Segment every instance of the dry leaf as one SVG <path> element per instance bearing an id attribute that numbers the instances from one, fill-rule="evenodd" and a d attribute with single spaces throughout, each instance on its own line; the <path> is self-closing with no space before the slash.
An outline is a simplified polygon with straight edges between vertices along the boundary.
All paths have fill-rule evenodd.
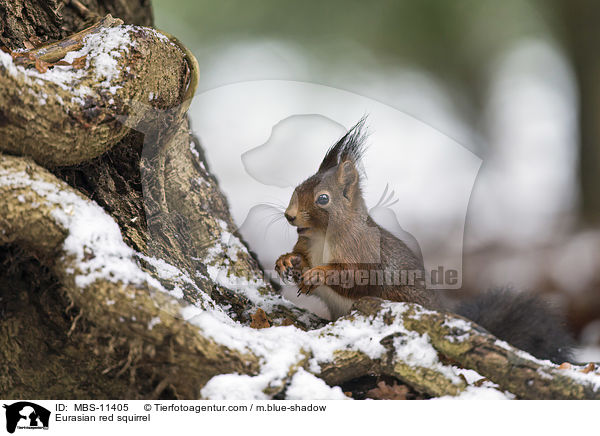
<path id="1" fill-rule="evenodd" d="M 408 395 L 409 391 L 408 387 L 404 385 L 398 385 L 395 380 L 392 386 L 387 385 L 384 381 L 380 381 L 382 382 L 377 383 L 377 387 L 370 390 L 365 394 L 369 398 L 381 400 L 406 400 Z"/>
<path id="2" fill-rule="evenodd" d="M 258 308 L 255 313 L 251 315 L 252 323 L 251 321 L 250 327 L 257 329 L 267 328 L 271 326 L 270 322 L 266 314 L 263 309 L 259 308 Z"/>
<path id="3" fill-rule="evenodd" d="M 586 374 L 591 372 L 595 370 L 595 364 L 592 362 L 591 362 L 582 370 L 580 371 Z"/>
<path id="4" fill-rule="evenodd" d="M 32 43 L 28 41 L 24 41 L 23 43 L 26 49 L 30 50 L 35 48 L 35 47 Z"/>
<path id="5" fill-rule="evenodd" d="M 35 67 L 39 73 L 45 73 L 48 69 L 48 67 L 50 64 L 38 58 L 36 58 L 35 63 Z"/>
<path id="6" fill-rule="evenodd" d="M 76 69 L 81 69 L 85 67 L 86 63 L 86 56 L 88 55 L 84 55 L 80 57 L 74 59 L 71 65 Z"/>
<path id="7" fill-rule="evenodd" d="M 571 368 L 571 364 L 569 362 L 565 362 L 560 365 L 559 365 L 558 369 L 569 369 Z"/>

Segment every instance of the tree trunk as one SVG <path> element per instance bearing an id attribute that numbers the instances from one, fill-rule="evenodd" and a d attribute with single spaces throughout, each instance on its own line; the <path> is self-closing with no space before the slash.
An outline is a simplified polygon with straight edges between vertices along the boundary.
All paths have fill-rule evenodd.
<path id="1" fill-rule="evenodd" d="M 600 83 L 597 79 L 600 75 L 600 60 L 597 55 L 597 48 L 600 43 L 600 29 L 597 22 L 597 18 L 600 13 L 600 5 L 597 1 L 579 0 L 571 1 L 559 0 L 558 14 L 563 20 L 563 34 L 571 59 L 579 89 L 579 109 L 578 107 L 580 141 L 579 156 L 579 176 L 581 208 L 581 216 L 585 224 L 596 226 L 600 224 L 600 196 L 598 192 L 600 180 Z"/>

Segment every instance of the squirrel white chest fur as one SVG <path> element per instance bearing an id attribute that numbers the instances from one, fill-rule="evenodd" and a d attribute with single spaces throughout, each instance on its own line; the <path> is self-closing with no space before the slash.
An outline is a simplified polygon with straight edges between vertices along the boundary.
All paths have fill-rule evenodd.
<path id="1" fill-rule="evenodd" d="M 316 288 L 311 294 L 319 298 L 326 306 L 330 314 L 330 319 L 334 320 L 344 315 L 348 314 L 354 301 L 354 300 L 340 295 L 328 286 L 323 285 Z"/>
<path id="2" fill-rule="evenodd" d="M 350 310 L 354 300 L 340 295 L 328 286 L 323 285 L 316 288 L 312 294 L 321 300 L 326 306 L 330 314 L 330 318 L 334 320 L 348 313 Z M 308 258 L 311 267 L 319 265 L 323 265 L 331 262 L 331 252 L 326 236 L 318 236 L 311 241 Z"/>

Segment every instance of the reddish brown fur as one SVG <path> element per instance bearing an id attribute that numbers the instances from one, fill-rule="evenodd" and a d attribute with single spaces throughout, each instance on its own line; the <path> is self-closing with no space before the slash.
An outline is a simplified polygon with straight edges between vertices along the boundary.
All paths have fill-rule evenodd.
<path id="1" fill-rule="evenodd" d="M 360 185 L 360 177 L 356 156 L 360 156 L 360 150 L 346 151 L 352 146 L 361 148 L 362 144 L 348 144 L 349 140 L 362 140 L 362 134 L 353 131 L 361 126 L 354 126 L 328 153 L 319 171 L 296 188 L 286 211 L 286 216 L 292 225 L 299 228 L 299 237 L 291 253 L 282 255 L 277 261 L 276 268 L 280 275 L 292 275 L 302 293 L 308 294 L 325 281 L 317 279 L 332 271 L 349 273 L 358 270 L 396 271 L 407 270 L 424 272 L 421 260 L 401 241 L 375 223 L 369 216 Z M 412 284 L 373 284 L 355 285 L 349 288 L 334 284 L 328 286 L 339 295 L 354 300 L 364 296 L 375 296 L 395 301 L 415 302 L 429 306 L 433 305 L 431 291 L 425 290 L 423 281 Z M 324 206 L 315 203 L 320 194 L 328 194 L 330 201 Z M 338 147 L 339 162 L 334 166 L 335 147 Z"/>

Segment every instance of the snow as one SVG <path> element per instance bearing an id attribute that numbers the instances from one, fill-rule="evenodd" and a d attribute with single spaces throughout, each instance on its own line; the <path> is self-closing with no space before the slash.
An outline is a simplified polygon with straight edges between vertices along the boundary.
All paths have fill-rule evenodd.
<path id="1" fill-rule="evenodd" d="M 457 367 L 453 367 L 453 368 L 457 375 L 463 376 L 467 383 L 472 384 L 484 378 L 483 376 L 482 376 L 474 370 L 461 368 Z"/>
<path id="2" fill-rule="evenodd" d="M 76 51 L 68 52 L 63 60 L 69 63 L 80 57 L 86 56 L 84 68 L 76 69 L 71 66 L 55 65 L 42 74 L 33 68 L 26 68 L 15 64 L 10 54 L 2 52 L 0 54 L 0 67 L 4 67 L 11 76 L 23 78 L 26 83 L 31 85 L 35 81 L 40 84 L 44 81 L 53 83 L 74 94 L 72 101 L 81 104 L 85 103 L 83 98 L 93 93 L 88 86 L 80 84 L 90 71 L 94 70 L 100 89 L 115 94 L 119 86 L 110 85 L 119 77 L 118 58 L 122 56 L 122 52 L 127 53 L 135 44 L 130 35 L 133 30 L 141 28 L 130 25 L 122 25 L 117 27 L 104 28 L 93 34 L 87 35 L 83 40 L 83 47 Z M 38 96 L 41 104 L 45 104 L 49 95 L 43 94 Z M 58 102 L 62 104 L 62 99 L 57 98 Z"/>
<path id="3" fill-rule="evenodd" d="M 402 333 L 394 341 L 398 358 L 415 367 L 430 367 L 442 372 L 453 382 L 458 384 L 462 381 L 458 374 L 467 374 L 472 379 L 483 378 L 475 372 L 444 365 L 439 361 L 436 351 L 431 344 L 428 336 L 409 331 L 398 321 L 390 325 L 385 322 L 381 313 L 374 317 L 339 320 L 320 329 L 304 332 L 292 326 L 264 329 L 260 331 L 238 325 L 224 326 L 220 324 L 206 311 L 189 320 L 195 325 L 217 342 L 244 353 L 249 351 L 262 358 L 261 373 L 253 377 L 245 375 L 220 375 L 213 377 L 201 391 L 202 398 L 211 399 L 238 399 L 242 398 L 263 399 L 269 398 L 264 390 L 284 382 L 290 367 L 301 360 L 307 353 L 311 355 L 307 367 L 310 372 L 319 372 L 319 363 L 330 361 L 335 357 L 335 352 L 346 350 L 359 351 L 373 359 L 382 357 L 386 349 L 379 343 L 383 338 L 393 333 Z M 507 395 L 498 391 L 493 383 L 486 382 L 480 387 L 469 391 L 470 396 L 481 395 L 488 397 L 507 398 Z M 384 303 L 384 311 L 388 311 L 397 321 L 409 307 L 401 303 Z M 286 395 L 298 395 L 299 387 L 290 394 L 287 390 Z M 307 379 L 303 375 L 299 375 L 300 381 Z M 311 384 L 306 389 L 315 389 Z"/>
<path id="4" fill-rule="evenodd" d="M 405 328 L 400 320 L 406 311 L 415 307 L 400 303 L 384 302 L 381 312 L 371 317 L 356 316 L 306 332 L 292 326 L 281 326 L 258 330 L 234 321 L 207 295 L 198 288 L 188 274 L 165 262 L 136 252 L 124 243 L 119 228 L 115 222 L 101 207 L 60 185 L 43 181 L 37 173 L 11 172 L 0 168 L 0 186 L 9 186 L 16 197 L 31 201 L 23 191 L 26 187 L 35 192 L 51 210 L 51 217 L 68 232 L 63 244 L 63 262 L 71 267 L 69 271 L 82 291 L 96 280 L 103 279 L 116 283 L 146 285 L 170 295 L 180 311 L 170 314 L 179 317 L 197 328 L 201 334 L 230 349 L 253 354 L 259 358 L 260 368 L 258 375 L 222 374 L 210 379 L 199 394 L 205 399 L 267 399 L 275 392 L 285 391 L 288 399 L 346 399 L 339 387 L 330 387 L 311 373 L 319 373 L 321 363 L 333 361 L 337 352 L 348 350 L 361 352 L 372 359 L 382 358 L 386 350 L 380 340 L 396 333 L 393 341 L 398 359 L 413 367 L 428 367 L 442 372 L 451 381 L 458 384 L 465 380 L 470 384 L 483 378 L 477 372 L 442 364 L 427 334 L 420 334 Z M 230 260 L 246 248 L 228 229 L 226 222 L 219 222 L 222 232 L 210 256 L 225 255 Z M 242 285 L 236 276 L 228 273 L 221 281 L 252 297 L 263 306 L 284 303 L 273 295 L 265 296 L 258 291 L 262 281 Z M 470 386 L 457 398 L 466 399 L 498 399 L 511 398 L 511 394 L 501 393 L 492 382 L 483 382 L 481 387 Z M 594 374 L 582 374 L 579 367 L 560 372 L 577 380 L 589 382 L 595 389 L 600 389 L 600 377 Z M 203 297 L 197 307 L 181 300 L 185 285 L 193 287 Z M 472 326 L 465 320 L 447 321 L 446 326 L 468 335 Z M 142 269 L 139 262 L 144 262 L 152 267 L 158 279 Z M 150 330 L 161 323 L 160 317 L 154 316 L 146 326 Z M 432 312 L 425 309 L 417 309 L 410 316 L 417 318 Z M 164 288 L 159 279 L 168 280 L 175 285 L 171 291 Z M 552 370 L 556 366 L 549 362 L 536 360 Z M 505 342 L 497 341 L 497 346 L 510 347 Z M 135 294 L 129 291 L 125 296 L 135 299 Z M 534 359 L 524 352 L 516 352 L 529 359 Z M 112 300 L 106 300 L 108 306 L 116 303 Z M 390 324 L 389 319 L 397 320 Z"/>
<path id="5" fill-rule="evenodd" d="M 436 350 L 428 346 L 430 342 L 427 334 L 421 335 L 423 336 L 416 335 L 411 338 L 408 338 L 403 336 L 394 338 L 394 345 L 397 351 L 396 356 L 407 363 L 411 366 L 432 367 L 440 366 Z"/>
<path id="6" fill-rule="evenodd" d="M 141 254 L 142 253 L 136 253 L 137 257 L 144 260 L 154 267 L 158 277 L 166 280 L 175 281 L 175 286 L 170 292 L 175 298 L 183 298 L 184 296 L 183 290 L 181 286 L 185 284 L 193 288 L 197 291 L 201 292 L 193 280 L 186 274 L 174 266 L 169 264 L 163 260 Z"/>
<path id="7" fill-rule="evenodd" d="M 560 370 L 560 373 L 569 377 L 573 379 L 578 382 L 586 383 L 590 385 L 594 392 L 600 392 L 600 374 L 594 372 L 586 373 L 588 374 L 582 372 L 583 366 L 573 366 L 569 369 Z"/>
<path id="8" fill-rule="evenodd" d="M 84 287 L 96 280 L 101 278 L 116 282 L 121 277 L 127 277 L 129 282 L 139 284 L 145 281 L 146 276 L 133 261 L 132 257 L 133 251 L 123 243 L 118 225 L 97 204 L 85 200 L 71 191 L 64 189 L 59 189 L 57 185 L 40 180 L 24 172 L 16 173 L 9 173 L 2 170 L 0 174 L 0 185 L 10 186 L 14 189 L 29 188 L 42 197 L 47 205 L 54 206 L 51 213 L 52 217 L 69 232 L 63 243 L 64 256 L 74 256 L 74 263 L 77 268 L 75 282 L 80 287 Z"/>
<path id="9" fill-rule="evenodd" d="M 502 392 L 496 389 L 487 387 L 468 386 L 462 393 L 456 396 L 444 396 L 433 399 L 436 400 L 505 400 L 514 399 L 515 397 L 513 394 Z"/>
<path id="10" fill-rule="evenodd" d="M 158 317 L 153 317 L 150 321 L 148 325 L 148 329 L 151 330 L 157 325 L 160 323 L 160 318 Z"/>
<path id="11" fill-rule="evenodd" d="M 471 328 L 470 324 L 466 321 L 458 318 L 453 318 L 455 319 L 445 320 L 443 324 L 444 326 L 449 328 L 452 332 L 452 335 L 445 337 L 451 342 L 462 342 L 470 338 L 469 332 Z"/>
<path id="12" fill-rule="evenodd" d="M 221 286 L 235 292 L 242 294 L 254 304 L 268 312 L 272 310 L 277 306 L 284 306 L 294 310 L 294 304 L 266 291 L 267 285 L 263 278 L 255 275 L 245 276 L 232 272 L 232 262 L 236 262 L 240 253 L 250 256 L 246 247 L 231 231 L 227 223 L 222 220 L 217 220 L 221 229 L 220 236 L 213 242 L 213 246 L 209 248 L 206 256 L 200 260 L 205 264 L 210 279 Z M 310 314 L 302 315 L 299 320 L 305 322 L 310 322 Z M 196 272 L 196 276 L 203 277 L 202 273 Z"/>
<path id="13" fill-rule="evenodd" d="M 471 324 L 465 320 L 464 319 L 456 318 L 452 318 L 454 319 L 449 319 L 445 320 L 443 324 L 444 326 L 454 330 L 465 331 L 465 332 L 471 330 Z"/>
<path id="14" fill-rule="evenodd" d="M 545 360 L 539 359 L 530 354 L 525 351 L 517 349 L 505 341 L 498 339 L 495 341 L 495 345 L 509 351 L 514 352 L 517 356 L 522 358 L 533 361 L 538 364 L 544 366 L 556 367 L 559 366 L 549 360 Z"/>
<path id="15" fill-rule="evenodd" d="M 221 228 L 221 235 L 220 240 L 223 245 L 227 247 L 227 255 L 233 262 L 237 262 L 237 255 L 239 251 L 248 254 L 247 249 L 239 239 L 228 231 L 228 227 L 226 222 L 222 220 L 218 220 L 219 224 Z"/>
<path id="16" fill-rule="evenodd" d="M 323 380 L 300 368 L 295 374 L 286 392 L 286 398 L 292 400 L 310 399 L 321 400 L 345 400 L 349 399 L 338 386 L 332 387 L 328 386 Z"/>
<path id="17" fill-rule="evenodd" d="M 200 155 L 196 149 L 195 146 L 195 144 L 192 140 L 190 143 L 190 150 L 195 157 L 199 160 L 200 160 Z M 205 168 L 203 167 L 202 167 L 203 169 Z"/>
<path id="18" fill-rule="evenodd" d="M 550 379 L 557 374 L 563 375 L 571 378 L 578 382 L 583 382 L 588 384 L 595 392 L 600 390 L 600 377 L 598 373 L 592 372 L 586 374 L 581 371 L 585 368 L 585 365 L 571 365 L 571 367 L 567 369 L 558 368 L 559 366 L 548 360 L 541 360 L 524 351 L 514 348 L 504 341 L 496 340 L 495 344 L 501 347 L 512 351 L 518 356 L 525 359 L 532 360 L 543 367 L 538 368 L 537 372 L 541 377 Z"/>
<path id="19" fill-rule="evenodd" d="M 456 396 L 444 396 L 433 399 L 438 400 L 453 400 L 457 399 L 462 400 L 501 400 L 514 399 L 515 395 L 509 392 L 504 392 L 500 390 L 498 385 L 488 380 L 484 381 L 480 386 L 476 386 L 473 384 L 480 381 L 485 378 L 474 370 L 461 368 L 453 366 L 452 369 L 454 373 L 464 378 L 468 384 L 465 390 Z"/>
<path id="20" fill-rule="evenodd" d="M 266 387 L 265 380 L 247 375 L 233 374 L 222 374 L 212 378 L 201 391 L 202 398 L 217 400 L 239 400 L 262 399 L 268 399 L 269 397 L 261 391 Z"/>
<path id="21" fill-rule="evenodd" d="M 0 186 L 8 186 L 15 191 L 18 199 L 25 198 L 24 194 L 18 193 L 20 189 L 29 188 L 41 197 L 46 206 L 51 208 L 51 217 L 68 232 L 62 246 L 64 254 L 61 259 L 69 266 L 67 272 L 74 275 L 75 284 L 83 290 L 95 281 L 101 279 L 116 283 L 139 285 L 146 285 L 152 288 L 161 290 L 175 298 L 183 298 L 183 292 L 177 284 L 193 286 L 198 293 L 203 296 L 202 303 L 205 308 L 210 306 L 215 314 L 222 314 L 211 299 L 185 274 L 162 260 L 149 257 L 136 252 L 124 243 L 118 225 L 102 208 L 95 203 L 83 198 L 66 188 L 61 189 L 60 185 L 41 180 L 36 173 L 14 172 L 0 169 Z M 176 285 L 172 291 L 165 289 L 160 282 L 140 267 L 137 259 L 142 259 L 155 267 L 158 277 L 173 280 Z M 107 305 L 115 304 L 114 300 L 106 300 Z M 135 294 L 129 294 L 129 298 L 135 298 Z"/>

